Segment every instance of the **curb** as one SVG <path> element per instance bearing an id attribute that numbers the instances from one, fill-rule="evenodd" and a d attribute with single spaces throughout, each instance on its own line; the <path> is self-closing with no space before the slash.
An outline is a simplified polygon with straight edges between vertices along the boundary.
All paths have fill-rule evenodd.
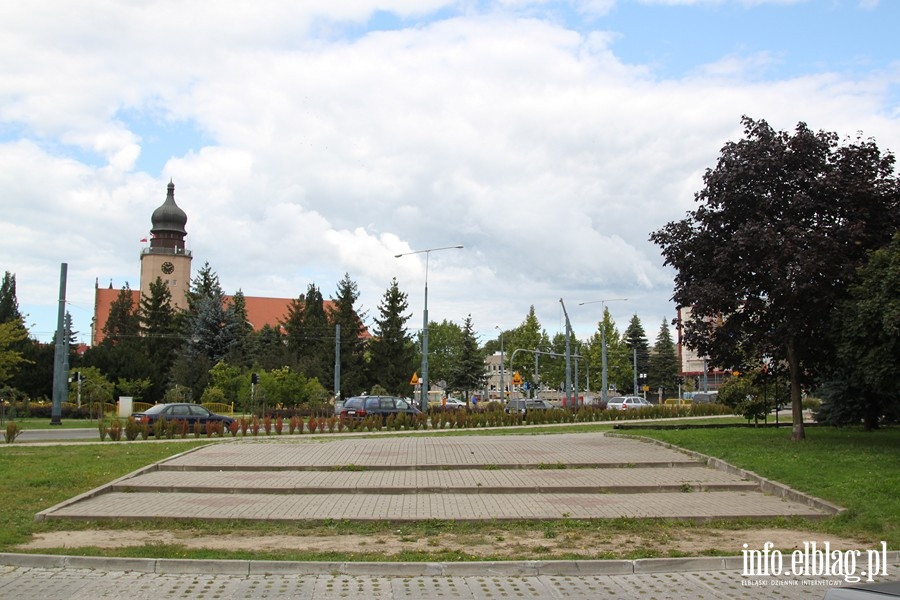
<path id="1" fill-rule="evenodd" d="M 521 576 L 611 575 L 701 571 L 721 571 L 740 570 L 742 557 L 707 557 L 668 559 L 553 561 L 511 561 L 398 563 L 390 562 L 313 562 L 236 560 L 153 559 L 0 553 L 0 565 L 15 567 L 50 569 L 85 569 L 105 571 L 169 574 L 210 574 L 244 576 L 257 575 L 329 575 L 417 577 L 422 576 L 476 576 L 480 575 Z M 894 560 L 900 560 L 900 552 L 894 552 Z"/>
<path id="2" fill-rule="evenodd" d="M 650 443 L 678 451 L 704 463 L 710 468 L 738 476 L 757 483 L 761 492 L 802 504 L 821 511 L 831 516 L 835 516 L 847 511 L 847 509 L 827 501 L 796 490 L 784 484 L 762 477 L 754 472 L 737 467 L 720 459 L 680 447 L 676 445 L 647 437 L 610 432 L 604 434 L 613 437 L 621 437 Z"/>
<path id="3" fill-rule="evenodd" d="M 475 562 L 382 562 L 315 562 L 238 560 L 153 559 L 0 553 L 0 565 L 20 568 L 89 570 L 115 572 L 131 572 L 165 574 L 204 574 L 242 576 L 289 575 L 312 576 L 327 575 L 399 577 L 504 576 L 532 577 L 541 576 L 591 576 L 722 571 L 727 572 L 742 572 L 743 556 L 675 558 L 656 558 L 628 560 L 493 561 Z M 900 551 L 887 551 L 889 565 L 900 565 Z"/>

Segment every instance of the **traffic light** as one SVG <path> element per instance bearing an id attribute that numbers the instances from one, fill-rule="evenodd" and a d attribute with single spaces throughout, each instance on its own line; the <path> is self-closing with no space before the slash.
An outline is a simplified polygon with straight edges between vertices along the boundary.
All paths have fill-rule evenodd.
<path id="1" fill-rule="evenodd" d="M 259 377 L 257 373 L 252 373 L 251 376 L 251 383 L 254 384 L 258 384 L 259 382 Z"/>

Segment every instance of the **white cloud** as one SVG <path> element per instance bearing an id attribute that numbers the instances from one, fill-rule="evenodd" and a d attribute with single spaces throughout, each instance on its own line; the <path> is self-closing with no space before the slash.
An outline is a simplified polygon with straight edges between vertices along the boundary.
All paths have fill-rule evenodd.
<path id="1" fill-rule="evenodd" d="M 359 283 L 363 304 L 373 313 L 393 275 L 409 295 L 411 309 L 420 315 L 424 268 L 423 257 L 393 258 L 399 252 L 461 243 L 466 250 L 432 254 L 429 272 L 431 316 L 460 320 L 470 312 L 479 330 L 517 325 L 533 303 L 548 328 L 554 328 L 560 296 L 574 303 L 610 295 L 632 299 L 611 308 L 621 326 L 637 311 L 651 337 L 662 317 L 672 318 L 671 276 L 647 238 L 649 232 L 684 214 L 724 141 L 739 137 L 741 114 L 767 119 L 776 127 L 790 129 L 801 119 L 818 128 L 875 135 L 883 148 L 900 148 L 899 119 L 884 108 L 886 92 L 900 79 L 897 72 L 850 77 L 828 74 L 772 82 L 764 78 L 772 55 L 730 56 L 696 69 L 685 80 L 658 80 L 646 66 L 624 64 L 614 52 L 615 32 L 579 34 L 554 21 L 518 17 L 499 8 L 390 30 L 349 35 L 341 23 L 365 23 L 375 6 L 361 1 L 315 10 L 280 2 L 219 4 L 159 2 L 151 4 L 36 3 L 27 10 L 0 8 L 0 53 L 25 58 L 0 66 L 0 124 L 23 133 L 0 147 L 0 182 L 14 200 L 0 221 L 0 267 L 17 273 L 20 304 L 54 297 L 59 261 L 69 261 L 72 296 L 90 307 L 93 281 L 137 284 L 137 240 L 146 235 L 152 210 L 165 198 L 165 182 L 174 178 L 178 203 L 188 214 L 189 241 L 197 263 L 209 261 L 229 292 L 241 288 L 245 294 L 295 297 L 314 281 L 328 296 L 346 271 Z M 159 173 L 142 173 L 135 166 L 147 142 L 130 117 L 165 120 L 170 131 L 182 122 L 206 137 L 201 147 L 171 147 L 174 154 Z M 454 4 L 399 1 L 383 8 L 411 18 Z M 581 329 L 597 321 L 585 311 Z"/>

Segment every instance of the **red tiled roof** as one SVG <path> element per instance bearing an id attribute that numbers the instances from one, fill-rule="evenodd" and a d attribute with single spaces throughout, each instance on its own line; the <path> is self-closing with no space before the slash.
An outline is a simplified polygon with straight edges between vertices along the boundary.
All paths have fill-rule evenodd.
<path id="1" fill-rule="evenodd" d="M 287 319 L 289 306 L 294 299 L 286 298 L 273 298 L 245 296 L 245 303 L 248 320 L 253 327 L 254 331 L 260 331 L 266 324 L 277 328 L 279 323 Z M 120 290 L 96 287 L 95 292 L 95 301 L 94 322 L 92 334 L 92 345 L 98 345 L 104 338 L 103 329 L 107 321 L 111 306 L 119 296 Z M 136 308 L 140 300 L 140 292 L 132 289 L 133 304 Z M 333 304 L 331 300 L 325 300 L 324 305 L 326 313 Z M 226 295 L 226 302 L 230 302 L 232 297 Z M 367 332 L 363 335 L 368 337 Z"/>

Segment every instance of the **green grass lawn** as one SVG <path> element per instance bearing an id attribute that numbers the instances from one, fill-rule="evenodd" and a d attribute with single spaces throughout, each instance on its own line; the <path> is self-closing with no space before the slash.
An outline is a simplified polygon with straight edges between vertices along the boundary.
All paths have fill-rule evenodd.
<path id="1" fill-rule="evenodd" d="M 34 523 L 34 515 L 38 512 L 157 461 L 205 443 L 201 441 L 145 444 L 117 444 L 113 443 L 85 445 L 66 444 L 38 447 L 26 445 L 11 445 L 0 450 L 0 551 L 9 551 L 10 546 L 24 542 L 36 531 L 59 528 L 58 524 Z"/>
<path id="2" fill-rule="evenodd" d="M 399 536 L 411 539 L 428 539 L 448 533 L 501 539 L 536 533 L 547 540 L 622 533 L 641 539 L 651 540 L 680 535 L 678 528 L 711 527 L 738 529 L 769 527 L 817 531 L 873 544 L 884 539 L 891 550 L 900 549 L 900 428 L 868 433 L 855 429 L 808 428 L 805 442 L 790 442 L 788 429 L 712 429 L 634 432 L 717 457 L 850 509 L 845 514 L 822 521 L 786 520 L 686 524 L 643 520 L 523 522 L 482 524 L 431 522 L 412 524 L 334 522 L 283 524 L 228 522 L 73 522 L 53 520 L 34 523 L 35 513 L 166 457 L 206 444 L 206 440 L 158 443 L 34 446 L 13 444 L 0 449 L 0 551 L 16 551 L 14 546 L 28 541 L 34 533 L 86 529 L 109 530 L 112 537 L 116 529 L 167 529 L 207 534 L 341 535 L 350 533 L 372 537 Z M 111 550 L 81 549 L 76 553 L 126 556 L 248 558 L 267 558 L 285 560 L 379 560 L 376 540 L 367 552 L 337 555 L 294 552 L 266 555 L 218 551 L 187 551 L 182 548 L 151 546 Z M 567 432 L 609 429 L 610 424 L 503 429 L 502 433 L 533 433 L 543 435 Z M 455 554 L 437 550 L 388 558 L 392 560 L 474 560 L 462 547 Z M 635 558 L 671 555 L 663 548 L 586 555 L 576 550 L 570 558 Z M 540 545 L 523 550 L 518 559 L 540 559 Z M 456 430 L 453 435 L 500 433 L 477 430 Z M 706 554 L 735 553 L 733 549 L 711 547 Z M 71 553 L 73 549 L 60 548 L 58 552 Z"/>
<path id="3" fill-rule="evenodd" d="M 889 428 L 867 433 L 857 428 L 807 427 L 805 442 L 791 442 L 789 429 L 760 429 L 632 430 L 628 434 L 650 437 L 722 459 L 737 466 L 786 484 L 796 489 L 837 504 L 848 509 L 843 515 L 816 524 L 823 531 L 850 537 L 864 537 L 872 541 L 886 541 L 891 549 L 900 549 L 900 428 Z"/>

